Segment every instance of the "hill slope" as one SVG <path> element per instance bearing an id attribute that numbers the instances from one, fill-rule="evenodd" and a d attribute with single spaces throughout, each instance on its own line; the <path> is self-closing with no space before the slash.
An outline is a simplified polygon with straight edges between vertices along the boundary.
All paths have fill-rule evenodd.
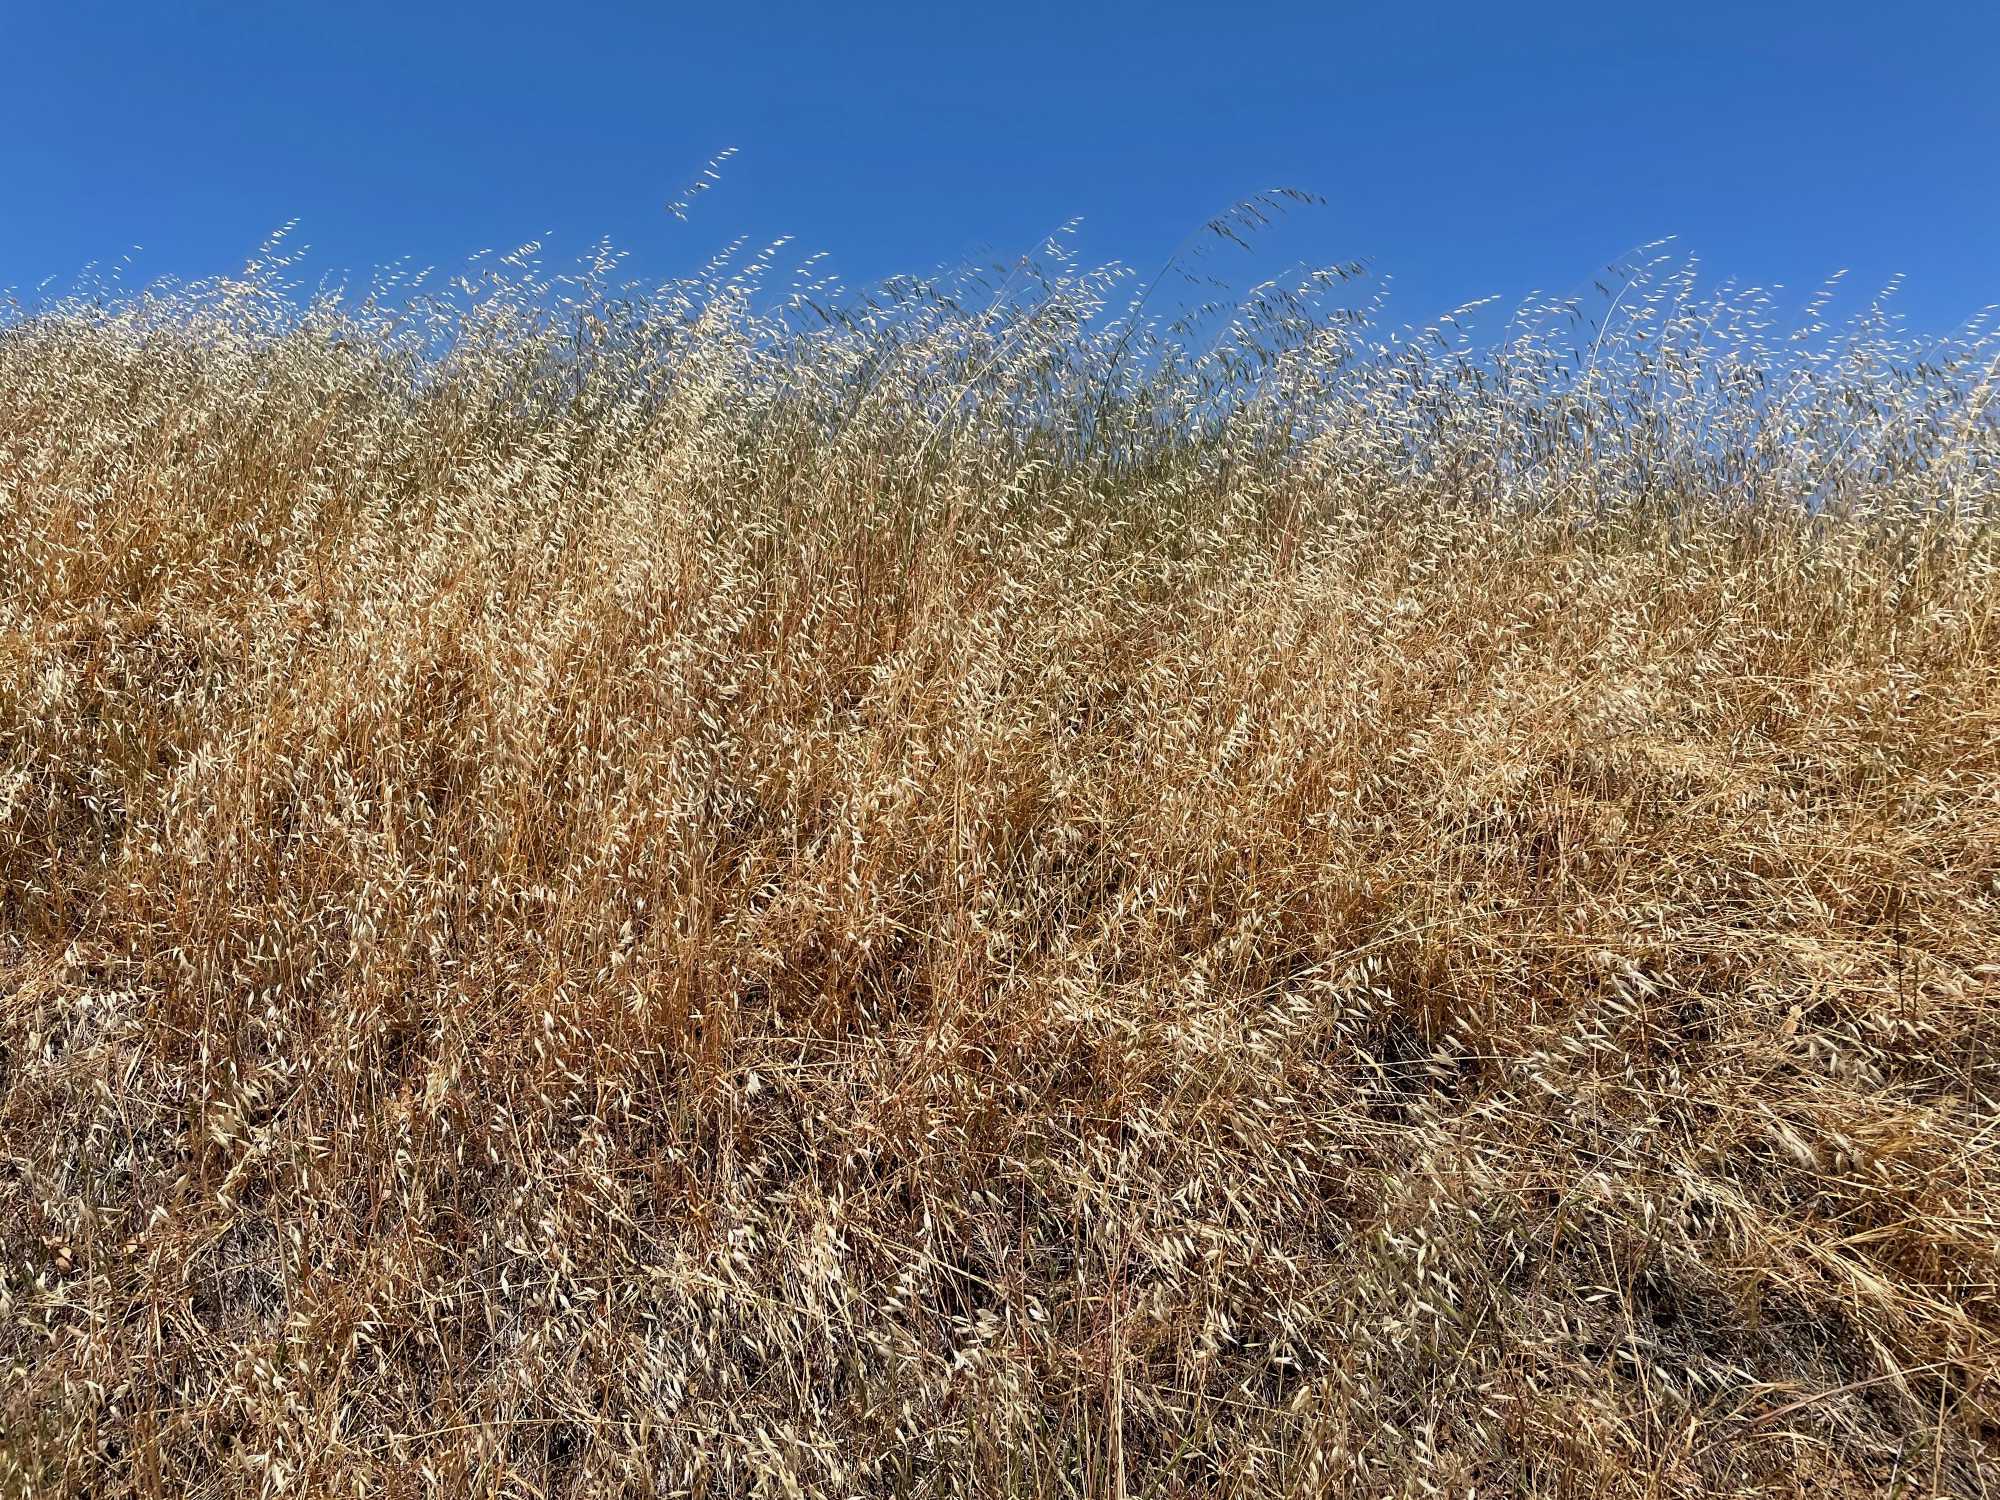
<path id="1" fill-rule="evenodd" d="M 0 1491 L 27 1494 L 1109 1494 L 1982 1492 L 1999 1478 L 2000 639 L 1985 345 L 1922 369 L 1886 342 L 1787 367 L 1709 308 L 1602 338 L 1584 375 L 1532 341 L 1480 356 L 1376 345 L 1299 305 L 1186 362 L 1094 323 L 1096 283 L 1059 277 L 993 318 L 930 299 L 793 338 L 716 284 L 637 312 L 597 290 L 566 310 L 505 290 L 430 318 L 292 304 L 255 281 L 18 318 L 0 334 L 0 878 Z"/>

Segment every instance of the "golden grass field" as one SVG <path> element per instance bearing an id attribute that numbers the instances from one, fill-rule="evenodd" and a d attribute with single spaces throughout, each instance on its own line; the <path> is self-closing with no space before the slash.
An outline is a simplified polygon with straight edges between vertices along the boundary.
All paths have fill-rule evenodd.
<path id="1" fill-rule="evenodd" d="M 0 330 L 0 1494 L 10 1496 L 1105 1496 L 1994 1494 L 2000 1487 L 2000 442 L 1992 341 L 1977 323 L 1936 344 L 1639 266 L 1608 303 L 1532 305 L 1489 342 L 1340 315 L 1353 268 L 1257 289 L 1205 323 L 1170 325 L 1055 247 L 1040 269 L 843 300 L 750 254 L 640 298 L 602 260 L 567 281 L 505 257 L 447 294 L 312 300 L 285 287 L 278 254 L 235 279 L 14 310 Z"/>

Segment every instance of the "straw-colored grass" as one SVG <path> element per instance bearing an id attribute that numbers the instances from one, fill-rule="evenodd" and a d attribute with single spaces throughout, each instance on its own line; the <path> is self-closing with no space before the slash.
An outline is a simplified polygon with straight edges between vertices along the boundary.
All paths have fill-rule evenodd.
<path id="1" fill-rule="evenodd" d="M 1627 1495 L 1991 1493 L 2000 1478 L 2000 445 L 1981 330 L 1920 348 L 1875 313 L 1834 329 L 1655 266 L 1594 323 L 1552 302 L 1476 351 L 1450 325 L 1392 340 L 1336 310 L 1352 268 L 1265 289 L 1190 330 L 1060 257 L 1002 282 L 758 299 L 770 254 L 638 299 L 601 262 L 578 282 L 542 281 L 522 258 L 446 297 L 301 302 L 267 262 L 238 280 L 14 311 L 0 338 L 0 1495 Z"/>

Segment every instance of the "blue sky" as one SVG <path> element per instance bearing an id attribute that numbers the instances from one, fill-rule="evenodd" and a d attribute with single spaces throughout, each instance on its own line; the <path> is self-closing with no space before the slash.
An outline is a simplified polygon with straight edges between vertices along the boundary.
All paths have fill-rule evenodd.
<path id="1" fill-rule="evenodd" d="M 544 237 L 556 262 L 608 235 L 646 278 L 686 271 L 737 233 L 826 250 L 849 284 L 1027 248 L 1074 215 L 1085 260 L 1124 259 L 1147 271 L 1208 216 L 1253 189 L 1298 185 L 1328 199 L 1265 239 L 1277 262 L 1363 258 L 1394 277 L 1396 316 L 1413 320 L 1474 296 L 1585 288 L 1602 263 L 1639 242 L 1670 234 L 1714 272 L 1806 291 L 1842 266 L 1863 289 L 1906 271 L 1905 309 L 1919 327 L 1942 326 L 2000 297 L 2000 5 L 1969 3 L 1896 13 L 1878 4 L 1725 5 L 1271 4 L 804 5 L 737 0 L 702 7 L 497 0 L 483 6 L 13 3 L 0 9 L 9 69 L 0 104 L 0 286 L 22 290 L 143 244 L 141 277 L 233 269 L 274 226 L 296 217 L 314 269 L 357 275 L 399 257 L 455 268 L 473 251 Z M 663 209 L 723 146 L 741 151 L 684 225 Z"/>

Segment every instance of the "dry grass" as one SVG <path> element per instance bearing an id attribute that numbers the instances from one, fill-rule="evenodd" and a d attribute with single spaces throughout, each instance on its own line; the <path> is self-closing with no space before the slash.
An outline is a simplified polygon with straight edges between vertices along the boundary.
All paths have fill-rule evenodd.
<path id="1" fill-rule="evenodd" d="M 438 300 L 296 303 L 275 256 L 240 280 L 14 313 L 0 343 L 0 1494 L 1043 1495 L 1986 1493 L 2000 1483 L 2000 449 L 1985 336 L 1907 348 L 1884 317 L 1789 335 L 1767 302 L 1642 269 L 1597 326 L 1534 308 L 1482 354 L 1441 328 L 1388 342 L 1336 309 L 1345 271 L 1260 290 L 1205 330 L 1097 316 L 1121 282 L 1053 250 L 1003 285 L 906 286 L 835 312 L 809 283 L 781 314 L 752 311 L 770 253 L 635 300 L 602 261 L 578 282 L 541 280 L 525 258 Z"/>

